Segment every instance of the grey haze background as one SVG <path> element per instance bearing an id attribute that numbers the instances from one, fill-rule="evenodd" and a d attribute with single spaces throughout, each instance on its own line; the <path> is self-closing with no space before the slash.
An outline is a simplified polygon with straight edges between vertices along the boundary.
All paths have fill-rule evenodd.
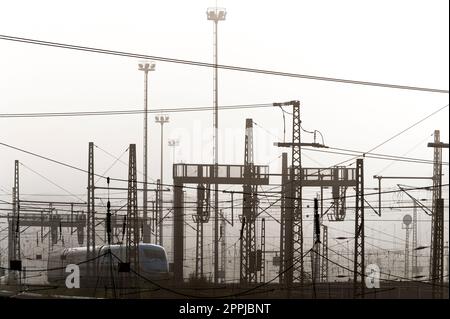
<path id="1" fill-rule="evenodd" d="M 217 2 L 228 9 L 227 20 L 219 26 L 219 63 L 225 64 L 333 77 L 448 89 L 449 67 L 448 1 L 304 1 L 228 0 Z M 215 1 L 19 1 L 1 1 L 0 34 L 176 58 L 212 62 L 212 23 L 206 19 L 206 7 L 215 6 Z M 323 133 L 326 145 L 365 151 L 448 103 L 448 95 L 356 86 L 228 71 L 220 71 L 220 105 L 267 103 L 297 99 L 301 100 L 303 126 L 307 129 L 318 129 Z M 138 60 L 0 41 L 0 113 L 81 111 L 139 109 L 143 108 L 143 74 L 137 70 Z M 138 166 L 142 168 L 142 115 L 33 119 L 0 119 L 0 141 L 7 143 L 87 169 L 87 149 L 89 140 L 115 155 L 121 155 L 131 142 L 138 145 Z M 245 117 L 251 117 L 271 134 L 255 126 L 256 163 L 270 164 L 272 173 L 280 170 L 279 150 L 271 145 L 282 138 L 282 116 L 279 109 L 220 111 L 220 163 L 243 163 Z M 204 106 L 212 105 L 212 69 L 157 62 L 156 71 L 150 74 L 150 108 Z M 212 162 L 212 112 L 170 113 L 170 123 L 165 126 L 165 182 L 171 183 L 171 152 L 167 146 L 167 138 L 181 138 L 175 159 L 187 162 Z M 87 175 L 5 148 L 1 146 L 0 171 L 1 200 L 10 200 L 15 158 L 76 194 L 86 194 Z M 448 141 L 448 108 L 376 151 L 382 153 L 432 159 L 432 150 L 426 147 L 434 129 L 441 129 L 442 140 Z M 371 175 L 432 175 L 432 165 L 396 163 L 386 169 L 389 162 L 367 158 L 365 165 L 366 187 L 377 187 Z M 36 198 L 25 194 L 64 194 L 61 190 L 21 167 L 21 198 Z M 158 126 L 150 115 L 149 148 L 149 173 L 152 180 L 159 177 L 160 136 Z M 304 166 L 329 166 L 347 157 L 305 151 Z M 374 222 L 370 226 L 395 234 L 401 232 L 401 218 L 405 211 L 386 212 L 385 219 L 399 219 L 398 223 Z M 96 172 L 101 173 L 111 165 L 113 159 L 96 149 Z M 108 174 L 115 177 L 127 177 L 127 167 L 118 163 Z M 420 235 L 422 241 L 429 242 L 429 229 L 425 226 Z M 394 186 L 401 181 L 386 181 L 382 187 Z M 448 183 L 448 166 L 444 166 L 444 183 Z M 318 190 L 308 190 L 304 193 L 312 198 Z M 413 185 L 428 185 L 431 181 L 422 181 Z M 271 235 L 277 235 L 276 228 L 269 230 Z M 448 151 L 444 151 L 444 161 L 448 161 Z M 288 141 L 291 120 L 288 115 Z M 304 140 L 312 139 L 305 133 Z M 127 153 L 122 159 L 128 162 Z"/>

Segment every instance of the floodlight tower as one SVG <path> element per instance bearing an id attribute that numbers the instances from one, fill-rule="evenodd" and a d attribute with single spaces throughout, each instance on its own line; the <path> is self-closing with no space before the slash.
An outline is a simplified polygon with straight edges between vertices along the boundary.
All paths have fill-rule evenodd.
<path id="1" fill-rule="evenodd" d="M 169 122 L 169 116 L 167 115 L 161 115 L 163 114 L 155 116 L 155 122 L 161 124 L 161 139 L 160 162 L 160 179 L 161 191 L 164 184 L 163 183 L 163 153 L 164 149 L 163 144 L 164 146 L 163 139 L 163 130 L 164 124 Z M 162 191 L 159 195 L 159 201 L 158 206 L 159 210 L 158 215 L 159 213 L 159 224 L 158 222 L 159 228 L 159 240 L 158 242 L 162 247 L 163 243 L 163 193 Z"/>
<path id="2" fill-rule="evenodd" d="M 151 62 L 141 62 L 138 66 L 138 70 L 144 72 L 144 127 L 143 150 L 144 155 L 143 168 L 143 177 L 144 181 L 143 190 L 143 215 L 145 223 L 143 230 L 143 242 L 148 243 L 150 242 L 150 232 L 147 226 L 147 210 L 148 174 L 148 160 L 147 162 L 148 154 L 148 73 L 155 70 L 155 63 Z"/>
<path id="3" fill-rule="evenodd" d="M 214 101 L 213 99 L 214 107 L 213 125 L 214 127 L 214 145 L 213 149 L 215 169 L 215 174 L 217 177 L 218 157 L 218 25 L 219 21 L 224 21 L 226 17 L 226 8 L 220 8 L 216 6 L 207 9 L 207 19 L 214 22 L 214 87 L 213 91 Z M 218 219 L 219 221 L 218 206 L 218 184 L 214 184 L 214 189 L 214 283 L 218 284 L 219 264 L 219 247 L 218 243 L 219 232 L 218 230 L 219 226 Z"/>
<path id="4" fill-rule="evenodd" d="M 405 246 L 405 264 L 404 277 L 408 279 L 409 279 L 409 257 L 410 251 L 409 246 L 410 242 L 409 238 L 410 226 L 413 220 L 412 216 L 408 214 L 403 217 L 403 224 L 406 231 Z"/>
<path id="5" fill-rule="evenodd" d="M 177 139 L 170 139 L 168 142 L 168 146 L 172 148 L 172 162 L 174 165 L 175 161 L 175 148 L 179 146 L 179 140 Z"/>

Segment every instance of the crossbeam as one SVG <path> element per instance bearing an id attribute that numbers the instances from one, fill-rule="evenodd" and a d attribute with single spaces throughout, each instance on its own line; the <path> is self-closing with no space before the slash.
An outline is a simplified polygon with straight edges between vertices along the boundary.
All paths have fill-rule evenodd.
<path id="1" fill-rule="evenodd" d="M 245 177 L 245 165 L 228 165 L 218 164 L 217 171 L 217 176 L 215 177 L 214 171 L 215 165 L 211 164 L 173 164 L 173 174 L 174 182 L 185 184 L 229 184 L 242 185 L 246 184 L 257 185 L 269 185 L 269 166 L 258 165 L 254 165 L 254 174 L 250 177 Z"/>
<path id="2" fill-rule="evenodd" d="M 63 227 L 86 227 L 86 215 L 56 214 L 51 214 L 53 215 L 34 213 L 28 213 L 26 214 L 22 214 L 20 218 L 20 225 L 26 227 L 51 227 L 57 225 Z M 9 213 L 8 215 L 8 220 L 12 217 Z"/>

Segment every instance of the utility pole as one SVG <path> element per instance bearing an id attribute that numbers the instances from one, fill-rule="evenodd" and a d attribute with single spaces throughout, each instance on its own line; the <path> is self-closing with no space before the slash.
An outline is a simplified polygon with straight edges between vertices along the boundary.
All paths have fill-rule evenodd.
<path id="1" fill-rule="evenodd" d="M 293 229 L 294 237 L 293 250 L 294 254 L 300 258 L 298 263 L 294 263 L 294 258 L 289 258 L 293 266 L 293 279 L 299 281 L 301 286 L 303 286 L 304 280 L 303 242 L 303 225 L 302 202 L 302 196 L 301 173 L 302 169 L 301 158 L 301 138 L 300 101 L 292 101 L 293 113 L 292 149 L 291 160 L 291 181 L 295 181 L 295 185 L 291 189 L 291 197 L 293 197 L 293 207 L 294 211 L 293 218 Z"/>
<path id="2" fill-rule="evenodd" d="M 155 63 L 151 62 L 143 62 L 139 64 L 139 71 L 144 71 L 144 124 L 143 151 L 144 155 L 143 162 L 143 174 L 144 182 L 143 189 L 144 187 L 143 196 L 143 216 L 144 220 L 143 237 L 143 243 L 150 243 L 150 230 L 148 226 L 148 210 L 147 206 L 148 186 L 147 181 L 148 183 L 148 72 L 155 70 Z"/>
<path id="3" fill-rule="evenodd" d="M 442 148 L 448 148 L 449 145 L 440 141 L 440 131 L 435 129 L 434 136 L 434 143 L 429 143 L 427 147 L 434 147 L 433 180 L 433 201 L 431 238 L 430 279 L 433 284 L 433 298 L 442 298 L 443 294 L 442 283 L 443 285 L 444 246 L 444 201 L 442 197 Z"/>
<path id="4" fill-rule="evenodd" d="M 261 218 L 261 228 L 260 251 L 258 259 L 259 259 L 258 263 L 260 268 L 260 283 L 265 283 L 266 271 L 266 267 L 265 260 L 266 260 L 265 256 L 266 252 L 265 243 L 265 239 L 266 227 L 265 218 Z"/>
<path id="5" fill-rule="evenodd" d="M 449 243 L 447 240 L 446 244 L 446 248 L 447 260 L 447 284 L 449 281 L 450 276 L 449 278 L 450 273 L 449 268 L 450 268 L 449 265 L 450 260 L 449 251 Z"/>
<path id="6" fill-rule="evenodd" d="M 282 103 L 273 103 L 274 106 L 282 107 L 283 106 L 291 106 L 293 119 L 292 132 L 292 141 L 275 143 L 274 145 L 280 147 L 288 147 L 292 149 L 291 160 L 291 168 L 287 170 L 289 178 L 284 176 L 287 187 L 283 187 L 283 193 L 288 195 L 284 200 L 284 236 L 285 240 L 283 261 L 285 272 L 283 280 L 285 281 L 288 289 L 290 289 L 294 281 L 299 282 L 303 287 L 304 279 L 303 236 L 302 191 L 304 180 L 301 157 L 301 146 L 308 146 L 322 148 L 327 147 L 318 143 L 301 143 L 301 135 L 300 102 L 296 100 L 288 102 Z M 298 260 L 294 260 L 294 254 Z M 331 180 L 335 176 L 330 176 Z"/>
<path id="7" fill-rule="evenodd" d="M 19 179 L 19 161 L 15 159 L 14 172 L 14 185 L 12 191 L 12 217 L 10 221 L 9 228 L 9 240 L 8 244 L 9 258 L 9 267 L 11 272 L 13 272 L 11 277 L 9 279 L 10 284 L 18 284 L 20 289 L 21 281 L 21 274 L 22 268 L 20 242 L 20 212 Z"/>
<path id="8" fill-rule="evenodd" d="M 405 260 L 404 277 L 408 279 L 410 274 L 409 269 L 409 260 L 410 251 L 409 246 L 410 238 L 409 240 L 410 230 L 410 226 L 413 220 L 412 216 L 408 214 L 403 217 L 403 224 L 405 228 L 406 235 L 405 236 Z"/>
<path id="9" fill-rule="evenodd" d="M 161 206 L 162 206 L 162 189 L 161 180 L 159 179 L 158 178 L 156 182 L 155 201 L 156 214 L 154 214 L 154 218 L 156 218 L 156 226 L 154 230 L 155 234 L 155 243 L 161 245 L 162 233 L 161 235 L 162 227 L 161 227 L 163 220 L 162 221 L 163 217 Z"/>
<path id="10" fill-rule="evenodd" d="M 357 159 L 356 164 L 356 181 L 357 179 L 356 188 L 355 227 L 354 266 L 354 290 L 353 295 L 355 299 L 359 295 L 364 299 L 365 281 L 365 245 L 364 222 L 364 173 L 363 159 Z"/>
<path id="11" fill-rule="evenodd" d="M 94 175 L 95 177 L 94 168 L 94 143 L 89 141 L 88 160 L 88 178 L 87 219 L 87 260 L 93 259 L 95 256 L 95 194 Z M 87 267 L 89 276 L 92 275 L 94 268 L 94 261 L 87 263 Z"/>
<path id="12" fill-rule="evenodd" d="M 221 246 L 221 265 L 220 274 L 221 282 L 224 283 L 226 282 L 226 223 L 225 216 L 224 218 L 222 211 L 221 214 L 221 234 L 220 238 Z"/>
<path id="13" fill-rule="evenodd" d="M 328 257 L 328 226 L 324 225 L 322 225 L 323 228 L 322 251 L 321 274 L 321 281 L 324 282 L 328 282 L 328 270 L 329 266 Z"/>
<path id="14" fill-rule="evenodd" d="M 273 106 L 292 106 L 293 123 L 292 138 L 292 143 L 276 143 L 280 147 L 291 147 L 292 151 L 291 157 L 290 184 L 289 186 L 290 192 L 289 196 L 293 201 L 287 205 L 288 209 L 285 216 L 285 231 L 286 241 L 284 254 L 285 270 L 286 268 L 285 279 L 289 289 L 294 281 L 299 281 L 303 287 L 304 277 L 303 242 L 302 196 L 302 187 L 301 183 L 302 179 L 301 152 L 301 139 L 300 134 L 301 130 L 300 109 L 300 102 L 296 100 L 284 103 L 274 103 Z M 298 256 L 299 260 L 294 262 L 294 255 Z"/>
<path id="15" fill-rule="evenodd" d="M 138 216 L 137 179 L 136 148 L 136 144 L 130 144 L 129 149 L 128 187 L 127 188 L 127 213 L 125 221 L 124 219 L 123 231 L 124 233 L 126 228 L 126 241 L 125 262 L 119 263 L 118 272 L 128 273 L 122 279 L 122 287 L 124 291 L 128 288 L 131 288 L 138 291 L 134 295 L 140 296 L 138 276 L 140 272 L 139 261 L 139 236 L 140 230 Z M 132 275 L 131 271 L 136 272 Z M 127 296 L 131 296 L 128 293 Z"/>
<path id="16" fill-rule="evenodd" d="M 313 265 L 312 276 L 313 282 L 314 284 L 318 282 L 320 277 L 320 255 L 319 257 L 320 251 L 321 238 L 320 229 L 320 219 L 319 210 L 318 197 L 314 198 L 314 231 L 313 233 L 314 237 L 313 254 L 311 255 L 313 258 Z"/>
<path id="17" fill-rule="evenodd" d="M 244 158 L 244 178 L 247 182 L 243 187 L 243 205 L 242 224 L 243 229 L 240 248 L 241 257 L 240 258 L 240 284 L 257 283 L 257 273 L 256 260 L 257 256 L 256 245 L 256 230 L 255 226 L 257 213 L 257 185 L 252 185 L 251 181 L 254 177 L 255 171 L 254 163 L 253 140 L 253 119 L 246 119 L 245 143 Z"/>
<path id="18" fill-rule="evenodd" d="M 197 225 L 196 232 L 196 263 L 195 274 L 197 279 L 204 279 L 204 224 L 208 222 L 210 217 L 210 185 L 199 184 L 197 187 L 197 214 L 193 216 L 194 221 Z"/>
<path id="19" fill-rule="evenodd" d="M 413 254 L 412 259 L 413 257 L 412 264 L 412 275 L 414 279 L 418 274 L 419 273 L 418 268 L 418 254 L 417 250 L 418 244 L 418 234 L 417 209 L 417 205 L 414 201 L 413 204 L 413 225 L 412 223 L 413 231 L 412 248 Z"/>
<path id="20" fill-rule="evenodd" d="M 129 162 L 128 185 L 127 208 L 127 226 L 126 249 L 126 260 L 135 271 L 139 273 L 139 250 L 138 252 L 139 236 L 138 209 L 137 206 L 137 184 L 136 161 L 136 144 L 130 144 L 129 151 Z"/>
<path id="21" fill-rule="evenodd" d="M 284 283 L 284 281 L 285 251 L 286 240 L 287 240 L 285 232 L 286 227 L 285 224 L 287 208 L 287 202 L 286 198 L 288 194 L 288 186 L 287 184 L 289 180 L 288 169 L 288 162 L 287 153 L 283 152 L 282 155 L 282 171 L 281 176 L 282 174 L 281 197 L 281 205 L 280 228 L 280 254 L 279 275 L 280 273 L 279 280 L 280 284 Z"/>
<path id="22" fill-rule="evenodd" d="M 218 147 L 219 149 L 218 140 L 218 25 L 219 21 L 224 21 L 226 17 L 226 9 L 215 7 L 207 9 L 207 19 L 214 22 L 214 87 L 213 91 L 214 99 L 213 103 L 214 105 L 214 117 L 213 121 L 214 131 L 214 145 L 213 149 L 215 166 L 214 173 L 216 178 L 218 175 Z M 218 232 L 219 228 L 218 191 L 218 186 L 217 182 L 214 186 L 214 283 L 218 284 L 219 262 L 219 244 L 218 242 L 219 236 Z"/>
<path id="23" fill-rule="evenodd" d="M 164 196 L 162 190 L 163 184 L 164 186 L 163 179 L 163 162 L 164 164 L 163 157 L 164 152 L 163 145 L 164 145 L 163 140 L 163 130 L 164 124 L 169 122 L 169 116 L 167 115 L 159 115 L 155 116 L 155 123 L 160 123 L 161 132 L 160 157 L 160 185 L 161 185 L 160 189 L 161 191 L 158 198 L 159 200 L 158 206 L 159 210 L 158 212 L 159 220 L 159 224 L 158 222 L 159 229 L 158 233 L 159 235 L 159 239 L 158 241 L 159 245 L 163 246 L 163 212 Z"/>
<path id="24" fill-rule="evenodd" d="M 185 214 L 184 207 L 184 198 L 183 183 L 178 182 L 174 180 L 174 186 L 173 191 L 174 195 L 174 210 L 173 233 L 173 264 L 174 282 L 177 283 L 182 284 L 184 280 L 184 235 L 185 231 L 184 222 L 185 224 L 184 215 Z"/>

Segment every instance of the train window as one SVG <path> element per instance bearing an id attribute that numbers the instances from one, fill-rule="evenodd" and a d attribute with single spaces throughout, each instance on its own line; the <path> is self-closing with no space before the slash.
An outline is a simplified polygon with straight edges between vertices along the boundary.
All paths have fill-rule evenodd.
<path id="1" fill-rule="evenodd" d="M 146 258 L 153 259 L 158 259 L 165 260 L 165 254 L 163 250 L 157 250 L 149 249 L 151 250 L 145 249 L 144 250 L 144 255 Z"/>

